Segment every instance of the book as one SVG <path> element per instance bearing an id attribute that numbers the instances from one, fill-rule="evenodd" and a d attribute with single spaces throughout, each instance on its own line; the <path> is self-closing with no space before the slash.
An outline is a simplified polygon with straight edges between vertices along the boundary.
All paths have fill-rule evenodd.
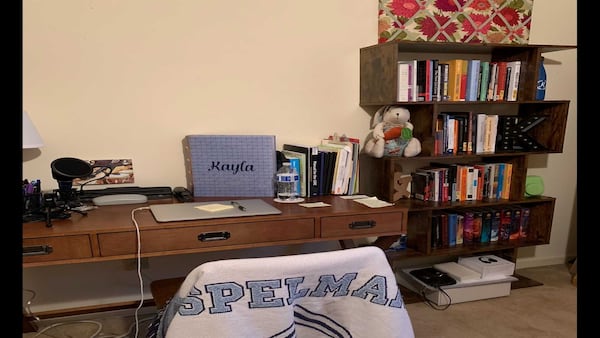
<path id="1" fill-rule="evenodd" d="M 329 142 L 332 140 L 324 139 L 318 147 L 318 149 L 326 149 L 337 152 L 331 194 L 336 195 L 340 195 L 347 194 L 348 185 L 352 171 L 353 162 L 352 161 L 352 146 L 349 142 L 343 143 Z"/>
<path id="2" fill-rule="evenodd" d="M 491 209 L 482 209 L 482 216 L 481 237 L 481 243 L 490 243 L 491 235 L 491 228 L 492 224 L 493 212 Z"/>
<path id="3" fill-rule="evenodd" d="M 429 173 L 425 172 L 414 172 L 411 174 L 412 176 L 411 193 L 411 197 L 420 200 L 425 201 L 429 201 L 431 192 L 430 191 L 431 187 L 430 186 L 430 177 Z"/>
<path id="4" fill-rule="evenodd" d="M 520 230 L 519 237 L 522 241 L 523 240 L 527 239 L 529 231 L 529 221 L 530 213 L 531 211 L 529 207 L 522 207 L 521 210 L 521 217 Z"/>
<path id="5" fill-rule="evenodd" d="M 447 65 L 448 63 L 448 91 L 449 101 L 460 101 L 460 93 L 461 81 L 462 65 L 465 60 L 459 59 L 446 60 Z"/>
<path id="6" fill-rule="evenodd" d="M 345 194 L 351 195 L 355 194 L 359 192 L 359 167 L 360 139 L 355 137 L 348 137 L 345 135 L 339 136 L 337 134 L 333 135 L 330 135 L 326 140 L 322 141 L 329 144 L 334 144 L 346 146 L 350 146 L 351 150 L 351 156 L 348 161 L 352 161 L 347 168 L 346 174 L 350 177 L 345 177 L 345 181 L 347 181 L 347 187 L 345 187 Z"/>
<path id="7" fill-rule="evenodd" d="M 479 92 L 478 93 L 478 88 L 480 71 L 480 67 L 481 61 L 478 59 L 471 59 L 467 61 L 467 75 L 465 101 L 477 101 Z"/>
<path id="8" fill-rule="evenodd" d="M 417 101 L 431 101 L 430 92 L 431 83 L 430 82 L 430 77 L 431 67 L 428 60 L 417 60 Z"/>
<path id="9" fill-rule="evenodd" d="M 466 90 L 468 82 L 467 74 L 468 68 L 468 60 L 462 60 L 461 64 L 460 75 L 461 76 L 460 83 L 460 101 L 466 101 Z"/>
<path id="10" fill-rule="evenodd" d="M 460 211 L 460 214 L 462 214 L 464 218 L 463 225 L 463 243 L 468 244 L 474 243 L 473 242 L 473 226 L 474 216 L 473 211 L 469 210 L 463 210 L 465 211 Z"/>
<path id="11" fill-rule="evenodd" d="M 307 168 L 308 162 L 306 154 L 299 152 L 288 150 L 283 149 L 281 152 L 285 155 L 285 157 L 289 159 L 292 158 L 296 158 L 299 164 L 297 170 L 299 177 L 299 181 L 300 189 L 298 192 L 300 197 L 307 197 L 309 189 L 308 184 L 308 178 L 309 172 Z"/>
<path id="12" fill-rule="evenodd" d="M 441 219 L 439 214 L 433 213 L 431 219 L 431 248 L 437 248 L 442 247 L 442 240 L 441 235 L 442 237 L 441 228 Z"/>
<path id="13" fill-rule="evenodd" d="M 498 66 L 497 62 L 490 62 L 490 72 L 488 86 L 488 91 L 486 97 L 486 101 L 495 101 L 494 99 L 495 95 L 496 83 L 498 72 Z"/>
<path id="14" fill-rule="evenodd" d="M 316 146 L 312 146 L 300 144 L 288 143 L 284 143 L 282 146 L 282 152 L 292 152 L 296 153 L 295 156 L 299 157 L 301 162 L 301 172 L 299 172 L 302 187 L 301 192 L 301 197 L 311 196 L 311 189 L 313 185 L 312 180 L 313 174 L 312 176 L 313 170 L 312 166 L 313 160 L 313 156 L 316 158 L 318 155 L 318 149 Z M 292 157 L 295 154 L 291 153 Z"/>
<path id="15" fill-rule="evenodd" d="M 496 170 L 498 173 L 497 178 L 498 176 L 498 182 L 496 188 L 495 195 L 495 199 L 500 199 L 502 194 L 502 191 L 504 187 L 505 164 L 506 163 L 496 163 Z"/>
<path id="16" fill-rule="evenodd" d="M 501 211 L 501 215 L 499 228 L 498 233 L 498 241 L 508 241 L 510 237 L 511 228 L 512 220 L 512 209 L 509 207 L 503 207 Z"/>
<path id="17" fill-rule="evenodd" d="M 472 229 L 472 239 L 473 243 L 481 243 L 482 227 L 483 215 L 481 210 L 477 209 L 473 209 L 472 212 L 473 216 Z"/>
<path id="18" fill-rule="evenodd" d="M 439 63 L 440 69 L 440 83 L 441 101 L 447 101 L 449 100 L 448 87 L 449 69 L 449 65 L 446 63 Z"/>
<path id="19" fill-rule="evenodd" d="M 510 195 L 511 184 L 512 178 L 512 170 L 513 164 L 511 163 L 505 163 L 504 166 L 504 177 L 501 194 L 500 198 L 505 199 L 509 199 Z"/>
<path id="20" fill-rule="evenodd" d="M 410 65 L 402 61 L 398 61 L 397 89 L 397 102 L 407 102 L 412 101 L 412 90 L 411 85 L 412 87 L 410 72 Z"/>
<path id="21" fill-rule="evenodd" d="M 417 172 L 425 172 L 430 174 L 430 180 L 432 179 L 433 181 L 431 185 L 430 201 L 442 201 L 443 179 L 441 175 L 441 168 L 426 167 L 416 169 Z"/>
<path id="22" fill-rule="evenodd" d="M 460 214 L 457 213 L 457 221 L 456 240 L 456 245 L 462 245 L 463 243 L 464 223 L 464 215 Z"/>
<path id="23" fill-rule="evenodd" d="M 439 64 L 439 60 L 437 59 L 433 59 L 431 60 L 432 64 L 433 75 L 432 90 L 432 95 L 431 97 L 432 101 L 441 101 L 441 94 L 442 96 L 441 89 L 441 68 Z"/>
<path id="24" fill-rule="evenodd" d="M 457 222 L 458 222 L 457 218 L 458 214 L 451 212 L 449 213 L 445 213 L 447 214 L 448 228 L 448 246 L 452 247 L 456 246 L 456 242 L 457 228 L 458 226 Z"/>
<path id="25" fill-rule="evenodd" d="M 481 278 L 488 278 L 494 276 L 510 276 L 514 274 L 515 267 L 515 263 L 499 257 L 495 255 L 480 255 L 482 256 L 462 257 L 458 257 L 458 264 L 462 265 L 481 274 Z"/>
<path id="26" fill-rule="evenodd" d="M 325 151 L 318 150 L 318 155 L 317 166 L 318 168 L 316 172 L 317 178 L 317 196 L 321 196 L 330 194 L 326 191 L 327 182 L 327 174 L 328 176 L 327 167 L 327 160 L 328 153 L 324 152 Z M 312 189 L 311 192 L 312 194 Z"/>
<path id="27" fill-rule="evenodd" d="M 484 130 L 483 149 L 482 153 L 494 153 L 495 151 L 497 131 L 499 115 L 495 114 L 485 115 L 485 119 Z"/>
<path id="28" fill-rule="evenodd" d="M 507 62 L 503 61 L 499 61 L 497 64 L 497 76 L 495 84 L 495 88 L 494 101 L 504 101 L 504 93 L 506 89 L 507 69 Z"/>
<path id="29" fill-rule="evenodd" d="M 458 198 L 456 194 L 457 188 L 457 178 L 458 164 L 454 163 L 432 162 L 429 164 L 433 167 L 447 168 L 446 172 L 448 188 L 447 195 L 447 201 L 458 201 Z"/>
<path id="30" fill-rule="evenodd" d="M 510 77 L 509 78 L 507 92 L 507 96 L 506 101 L 517 101 L 518 95 L 519 84 L 520 76 L 521 62 L 522 61 L 518 60 L 509 62 L 507 66 L 511 69 Z"/>
<path id="31" fill-rule="evenodd" d="M 486 101 L 489 82 L 490 72 L 490 65 L 489 61 L 481 61 L 480 65 L 481 71 L 480 87 L 479 89 L 478 100 L 481 101 Z"/>
<path id="32" fill-rule="evenodd" d="M 440 221 L 441 237 L 442 247 L 449 247 L 449 231 L 448 214 L 446 213 L 441 213 L 440 216 Z"/>
<path id="33" fill-rule="evenodd" d="M 490 231 L 490 242 L 497 242 L 499 238 L 499 232 L 501 220 L 501 210 L 497 208 L 491 208 L 492 216 Z"/>
<path id="34" fill-rule="evenodd" d="M 515 207 L 512 207 L 512 218 L 510 232 L 509 236 L 509 240 L 518 240 L 520 237 L 521 219 L 522 211 L 521 207 L 517 206 L 513 206 Z"/>
<path id="35" fill-rule="evenodd" d="M 284 152 L 282 152 L 287 159 L 289 160 L 290 164 L 290 166 L 299 174 L 301 171 L 300 160 L 297 156 L 293 156 L 289 153 L 287 154 Z M 299 196 L 302 189 L 302 184 L 300 180 L 299 179 L 296 183 L 296 191 Z"/>
<path id="36" fill-rule="evenodd" d="M 476 154 L 483 154 L 484 152 L 485 132 L 486 114 L 478 113 L 475 120 L 476 129 L 475 136 L 475 143 L 474 150 Z"/>

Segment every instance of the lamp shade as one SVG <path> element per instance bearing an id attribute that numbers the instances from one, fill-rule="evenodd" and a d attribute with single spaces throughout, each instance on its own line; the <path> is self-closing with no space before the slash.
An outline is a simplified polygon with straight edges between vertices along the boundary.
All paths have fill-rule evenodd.
<path id="1" fill-rule="evenodd" d="M 43 141 L 39 134 L 37 130 L 26 111 L 23 111 L 22 136 L 22 148 L 25 149 L 34 148 L 38 148 L 44 146 Z"/>

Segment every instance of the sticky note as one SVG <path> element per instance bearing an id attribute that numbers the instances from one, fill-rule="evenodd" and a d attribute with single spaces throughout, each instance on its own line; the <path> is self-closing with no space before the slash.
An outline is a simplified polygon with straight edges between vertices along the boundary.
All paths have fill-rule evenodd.
<path id="1" fill-rule="evenodd" d="M 215 203 L 213 204 L 209 204 L 197 206 L 194 208 L 201 210 L 209 212 L 214 212 L 227 210 L 235 208 L 232 206 L 234 205 L 227 204 L 223 204 Z"/>

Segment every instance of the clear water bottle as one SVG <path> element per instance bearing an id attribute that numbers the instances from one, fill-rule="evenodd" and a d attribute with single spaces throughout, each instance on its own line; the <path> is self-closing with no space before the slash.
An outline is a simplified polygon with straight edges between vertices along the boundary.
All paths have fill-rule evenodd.
<path id="1" fill-rule="evenodd" d="M 283 162 L 276 174 L 276 178 L 277 198 L 282 201 L 289 201 L 294 200 L 298 198 L 297 183 L 299 180 L 299 176 L 295 169 L 291 166 L 289 162 Z"/>
<path id="2" fill-rule="evenodd" d="M 544 100 L 545 96 L 546 87 L 547 81 L 547 77 L 544 65 L 544 59 L 543 56 L 540 63 L 539 74 L 538 79 L 536 87 L 536 94 L 535 99 L 538 100 Z"/>

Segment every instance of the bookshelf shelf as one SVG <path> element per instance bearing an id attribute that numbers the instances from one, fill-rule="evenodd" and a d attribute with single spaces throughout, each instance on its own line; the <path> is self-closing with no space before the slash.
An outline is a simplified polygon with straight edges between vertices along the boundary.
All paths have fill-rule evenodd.
<path id="1" fill-rule="evenodd" d="M 362 175 L 361 191 L 405 207 L 408 211 L 407 252 L 388 252 L 388 257 L 392 261 L 417 257 L 438 256 L 463 256 L 490 252 L 516 262 L 517 250 L 522 247 L 549 244 L 556 198 L 545 196 L 530 198 L 524 197 L 528 155 L 562 153 L 570 100 L 535 100 L 536 81 L 543 54 L 577 48 L 570 45 L 520 45 L 498 44 L 469 44 L 445 42 L 421 42 L 393 41 L 360 48 L 360 105 L 370 114 L 385 105 L 402 105 L 411 111 L 411 121 L 414 126 L 413 135 L 422 142 L 422 151 L 418 156 L 410 158 L 398 157 L 385 157 L 377 159 L 365 155 L 360 158 L 361 171 L 379 174 Z M 521 67 L 516 101 L 441 101 L 401 102 L 396 100 L 398 96 L 397 66 L 399 61 L 435 59 L 440 61 L 456 59 L 476 59 L 492 62 L 521 60 Z M 512 181 L 508 199 L 452 202 L 426 202 L 414 199 L 392 200 L 395 193 L 393 178 L 396 173 L 408 174 L 419 168 L 427 166 L 431 162 L 457 163 L 496 162 L 512 163 Z M 440 113 L 468 112 L 517 117 L 522 120 L 535 116 L 544 116 L 544 120 L 528 131 L 528 135 L 541 145 L 541 149 L 530 151 L 526 149 L 480 154 L 435 155 L 434 147 L 436 120 Z M 446 211 L 457 211 L 468 208 L 527 206 L 531 211 L 529 222 L 530 230 L 526 239 L 481 244 L 477 243 L 439 248 L 431 248 L 432 229 L 431 225 L 433 212 Z M 394 241 L 389 238 L 379 238 L 375 244 L 384 248 Z M 527 286 L 533 283 L 520 283 Z"/>

